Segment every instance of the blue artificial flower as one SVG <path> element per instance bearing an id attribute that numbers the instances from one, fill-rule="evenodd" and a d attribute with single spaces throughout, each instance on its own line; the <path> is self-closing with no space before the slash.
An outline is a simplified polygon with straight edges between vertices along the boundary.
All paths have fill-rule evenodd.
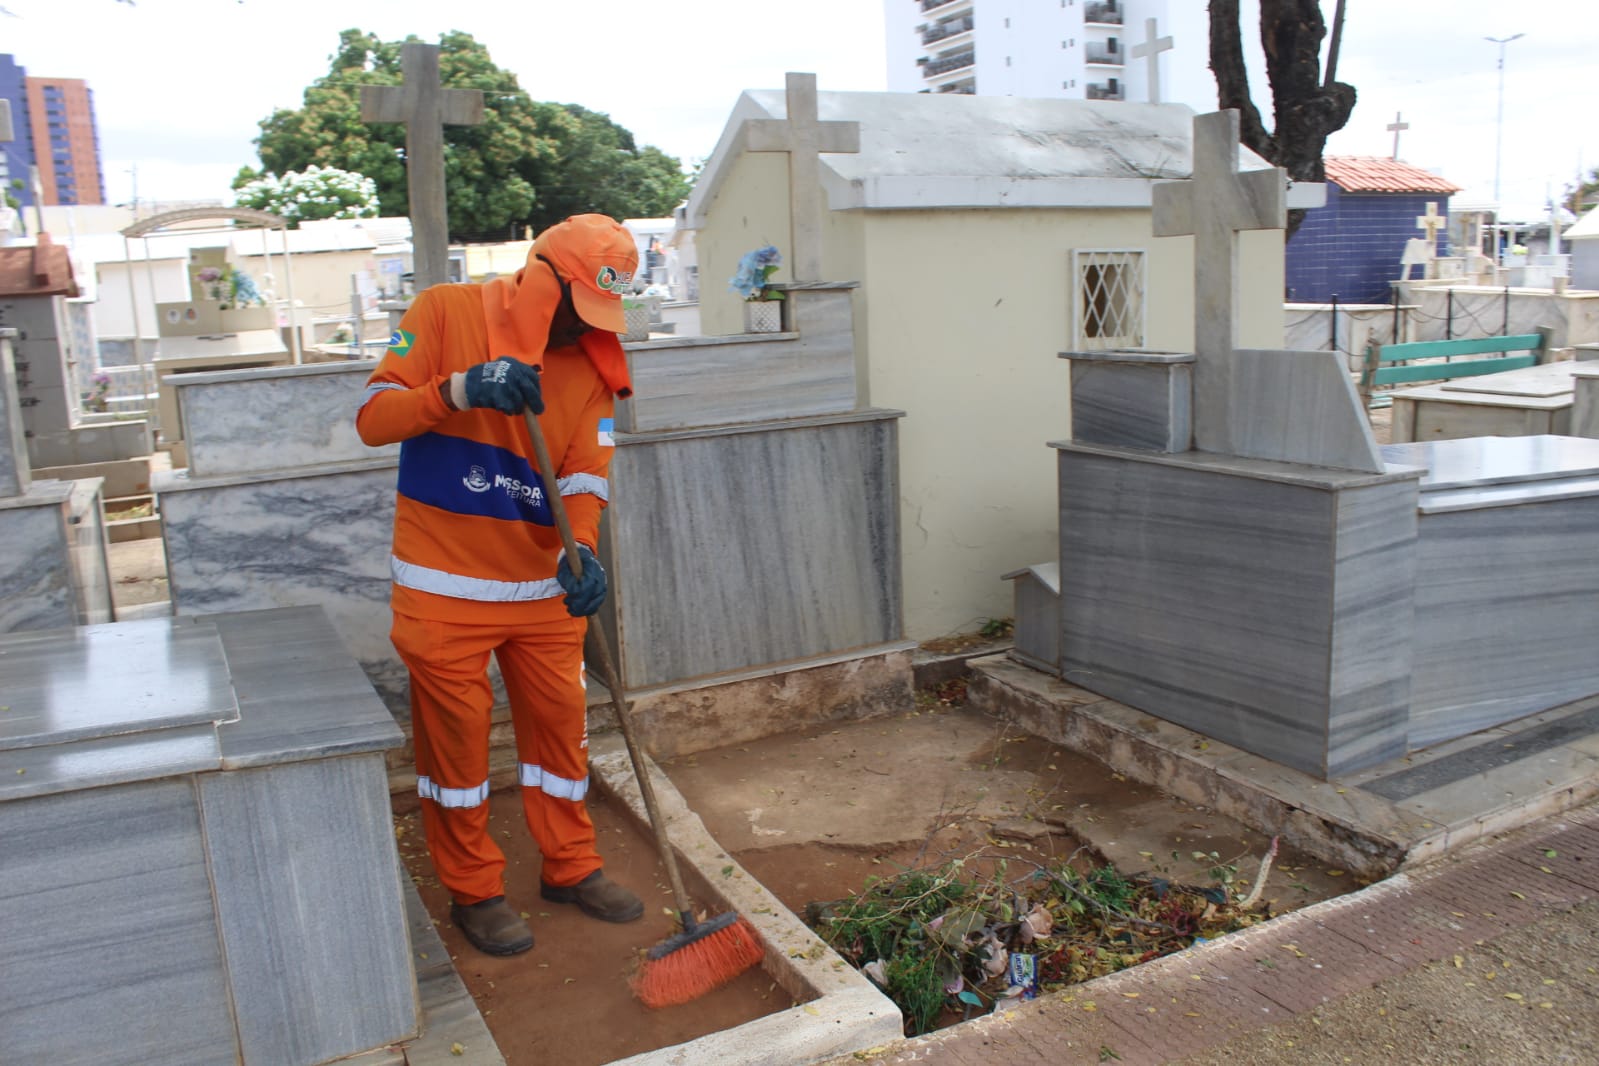
<path id="1" fill-rule="evenodd" d="M 770 275 L 782 261 L 781 253 L 774 245 L 768 245 L 745 254 L 739 261 L 737 273 L 729 282 L 730 291 L 736 291 L 747 300 L 756 298 L 764 288 Z"/>

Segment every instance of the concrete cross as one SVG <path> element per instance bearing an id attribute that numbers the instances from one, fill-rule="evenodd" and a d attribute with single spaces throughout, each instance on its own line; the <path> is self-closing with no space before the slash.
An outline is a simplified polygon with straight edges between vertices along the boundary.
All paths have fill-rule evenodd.
<path id="1" fill-rule="evenodd" d="M 402 45 L 402 86 L 362 85 L 361 102 L 364 122 L 404 122 L 407 128 L 406 155 L 409 208 L 412 223 L 416 290 L 448 281 L 448 234 L 443 125 L 475 125 L 482 122 L 484 99 L 481 90 L 442 89 L 439 74 L 439 46 L 410 41 Z"/>
<path id="2" fill-rule="evenodd" d="M 1410 129 L 1410 124 L 1402 122 L 1402 112 L 1396 112 L 1396 117 L 1394 123 L 1388 125 L 1386 129 L 1394 134 L 1394 141 L 1392 157 L 1396 162 L 1399 158 L 1400 132 Z"/>
<path id="3" fill-rule="evenodd" d="M 1145 21 L 1146 31 L 1146 41 L 1133 46 L 1130 53 L 1133 59 L 1148 57 L 1148 103 L 1160 103 L 1159 56 L 1161 52 L 1172 50 L 1174 46 L 1172 37 L 1168 36 L 1157 38 L 1157 19 L 1148 17 Z"/>
<path id="4" fill-rule="evenodd" d="M 786 76 L 786 119 L 748 119 L 744 126 L 747 152 L 787 152 L 789 160 L 789 191 L 792 247 L 788 251 L 792 277 L 795 282 L 822 282 L 822 234 L 826 216 L 825 203 L 820 177 L 819 154 L 860 152 L 859 123 L 846 121 L 819 122 L 815 74 L 790 72 Z"/>
<path id="5" fill-rule="evenodd" d="M 1417 227 L 1426 231 L 1426 239 L 1430 247 L 1436 248 L 1438 231 L 1448 225 L 1448 217 L 1438 214 L 1438 202 L 1426 202 L 1426 214 L 1416 216 Z"/>
<path id="6" fill-rule="evenodd" d="M 1237 109 L 1194 116 L 1192 180 L 1156 183 L 1153 188 L 1153 234 L 1158 237 L 1194 235 L 1195 302 L 1194 429 L 1197 449 L 1224 454 L 1237 454 L 1234 402 L 1235 386 L 1234 334 L 1237 311 L 1237 233 L 1244 230 L 1285 228 L 1287 174 L 1280 167 L 1242 173 L 1238 169 L 1240 123 Z"/>

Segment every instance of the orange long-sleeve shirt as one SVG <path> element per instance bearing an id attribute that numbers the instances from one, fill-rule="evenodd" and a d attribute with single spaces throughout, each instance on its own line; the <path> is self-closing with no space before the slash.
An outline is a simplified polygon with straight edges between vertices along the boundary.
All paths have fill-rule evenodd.
<path id="1" fill-rule="evenodd" d="M 415 617 L 463 624 L 544 620 L 564 613 L 563 592 L 554 576 L 561 547 L 524 420 L 489 409 L 450 410 L 439 391 L 451 374 L 492 359 L 479 285 L 441 285 L 424 290 L 405 314 L 387 352 L 370 379 L 355 423 L 362 440 L 371 446 L 401 442 L 392 560 L 394 610 Z M 575 345 L 542 352 L 541 388 L 546 410 L 539 418 L 576 540 L 596 546 L 600 513 L 607 500 L 614 398 L 583 349 Z"/>

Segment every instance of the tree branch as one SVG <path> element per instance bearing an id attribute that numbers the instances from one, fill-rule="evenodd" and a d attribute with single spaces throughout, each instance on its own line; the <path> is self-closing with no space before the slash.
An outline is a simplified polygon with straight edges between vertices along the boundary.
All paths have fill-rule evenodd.
<path id="1" fill-rule="evenodd" d="M 1244 144 L 1268 160 L 1272 160 L 1276 154 L 1275 138 L 1265 130 L 1259 111 L 1251 99 L 1243 53 L 1238 0 L 1211 0 L 1209 7 L 1210 31 L 1210 66 L 1216 78 L 1218 89 L 1218 108 L 1240 111 L 1240 134 Z"/>

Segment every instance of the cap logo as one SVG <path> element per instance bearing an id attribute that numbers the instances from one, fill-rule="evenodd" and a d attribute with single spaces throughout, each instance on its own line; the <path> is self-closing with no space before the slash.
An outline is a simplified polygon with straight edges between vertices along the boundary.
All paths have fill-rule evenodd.
<path id="1" fill-rule="evenodd" d="M 596 285 L 601 291 L 619 293 L 625 290 L 632 278 L 632 272 L 620 272 L 609 266 L 602 266 L 596 278 Z"/>

